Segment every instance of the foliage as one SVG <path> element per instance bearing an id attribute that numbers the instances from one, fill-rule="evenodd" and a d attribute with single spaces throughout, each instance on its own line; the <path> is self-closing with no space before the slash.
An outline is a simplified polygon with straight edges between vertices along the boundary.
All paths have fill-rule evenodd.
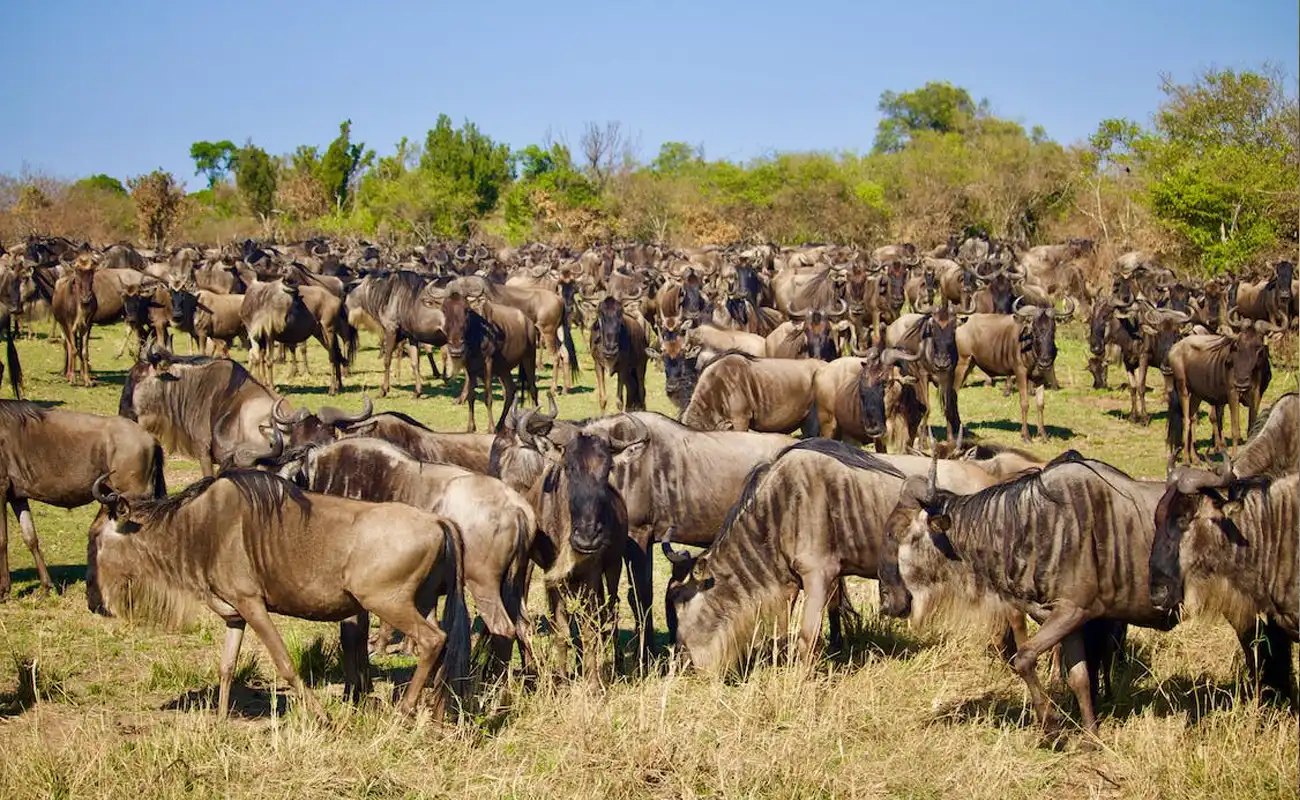
<path id="1" fill-rule="evenodd" d="M 903 150 L 916 134 L 922 132 L 964 134 L 980 112 L 986 109 L 986 104 L 977 105 L 966 90 L 946 82 L 929 82 L 923 88 L 900 94 L 888 90 L 881 95 L 876 109 L 883 115 L 878 124 L 874 150 L 879 153 L 892 153 Z"/>
<path id="2" fill-rule="evenodd" d="M 335 209 L 340 212 L 347 209 L 354 181 L 361 170 L 369 166 L 375 156 L 374 150 L 366 151 L 363 143 L 351 143 L 351 120 L 346 120 L 340 124 L 340 134 L 328 147 L 316 167 L 316 176 L 323 186 Z"/>
<path id="3" fill-rule="evenodd" d="M 516 243 L 531 239 L 545 239 L 582 240 L 599 236 L 599 230 L 588 230 L 585 235 L 573 236 L 575 229 L 600 227 L 601 199 L 595 178 L 590 178 L 575 167 L 569 148 L 556 142 L 548 150 L 532 144 L 513 155 L 519 176 L 502 200 L 508 239 Z"/>
<path id="4" fill-rule="evenodd" d="M 152 247 L 162 247 L 183 218 L 185 196 L 182 185 L 178 184 L 170 172 L 159 169 L 128 180 L 132 200 L 136 209 L 139 236 Z"/>
<path id="5" fill-rule="evenodd" d="M 119 180 L 106 174 L 100 173 L 80 179 L 73 184 L 72 189 L 104 192 L 124 197 L 127 196 L 127 189 Z"/>
<path id="6" fill-rule="evenodd" d="M 195 175 L 203 175 L 207 177 L 209 189 L 213 187 L 231 170 L 238 151 L 234 144 L 228 140 L 222 140 L 217 142 L 203 141 L 194 142 L 191 146 L 190 155 L 195 164 L 196 170 Z"/>
<path id="7" fill-rule="evenodd" d="M 481 216 L 491 211 L 514 177 L 509 145 L 496 143 L 488 136 L 480 132 L 474 123 L 467 121 L 458 129 L 453 129 L 450 118 L 445 114 L 440 114 L 433 129 L 427 132 L 424 149 L 419 159 L 419 167 L 422 172 L 441 178 L 454 193 L 468 193 L 474 195 L 474 213 Z"/>
<path id="8" fill-rule="evenodd" d="M 265 151 L 249 142 L 234 155 L 233 166 L 236 176 L 236 187 L 246 207 L 255 217 L 265 220 L 269 218 L 273 210 L 278 180 L 278 170 L 275 163 Z"/>

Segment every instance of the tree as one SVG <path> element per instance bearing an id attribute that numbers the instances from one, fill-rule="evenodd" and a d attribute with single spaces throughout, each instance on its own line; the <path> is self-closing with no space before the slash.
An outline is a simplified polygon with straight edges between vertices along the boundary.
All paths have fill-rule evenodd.
<path id="1" fill-rule="evenodd" d="M 499 198 L 514 177 L 509 145 L 495 143 L 492 139 L 478 130 L 474 123 L 466 121 L 460 129 L 453 129 L 450 118 L 442 113 L 426 137 L 424 150 L 419 162 L 421 170 L 447 179 L 460 190 L 469 190 L 476 198 L 474 209 L 476 215 L 483 215 L 494 209 Z"/>
<path id="2" fill-rule="evenodd" d="M 127 196 L 127 189 L 118 179 L 102 173 L 82 178 L 73 184 L 73 189 L 99 191 L 120 196 Z"/>
<path id="3" fill-rule="evenodd" d="M 138 233 L 145 242 L 156 248 L 162 247 L 170 234 L 181 221 L 185 196 L 183 186 L 177 183 L 171 173 L 160 169 L 128 180 L 132 200 L 135 204 L 138 223 Z"/>
<path id="4" fill-rule="evenodd" d="M 366 151 L 363 143 L 352 143 L 350 137 L 351 120 L 346 120 L 340 124 L 339 135 L 327 148 L 316 169 L 316 176 L 325 189 L 336 211 L 342 211 L 347 208 L 354 180 L 362 169 L 366 168 L 373 161 L 375 154 L 373 150 Z"/>
<path id="5" fill-rule="evenodd" d="M 230 140 L 223 140 L 218 142 L 200 141 L 193 143 L 190 150 L 190 155 L 196 166 L 196 175 L 206 175 L 208 182 L 208 187 L 212 189 L 230 170 L 237 152 L 235 145 Z"/>
<path id="6" fill-rule="evenodd" d="M 882 114 L 878 127 L 873 150 L 878 153 L 899 152 L 917 132 L 924 131 L 939 133 L 964 133 L 979 114 L 987 111 L 987 103 L 976 104 L 966 90 L 946 82 L 929 82 L 922 88 L 901 94 L 888 91 L 882 93 L 876 109 Z"/>
<path id="7" fill-rule="evenodd" d="M 608 121 L 603 127 L 594 122 L 586 123 L 581 139 L 581 147 L 585 162 L 584 166 L 588 175 L 598 190 L 603 190 L 617 158 L 623 146 L 623 140 L 620 123 L 616 121 Z"/>
<path id="8" fill-rule="evenodd" d="M 237 188 L 241 197 L 249 211 L 264 222 L 269 219 L 273 211 L 278 180 L 278 171 L 272 158 L 261 148 L 247 142 L 235 155 L 233 162 Z"/>

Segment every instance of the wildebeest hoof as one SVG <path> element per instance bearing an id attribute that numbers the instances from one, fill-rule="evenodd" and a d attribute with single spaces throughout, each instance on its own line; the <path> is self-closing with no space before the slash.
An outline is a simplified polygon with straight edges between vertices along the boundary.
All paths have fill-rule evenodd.
<path id="1" fill-rule="evenodd" d="M 1043 732 L 1039 743 L 1041 747 L 1058 751 L 1062 750 L 1068 741 L 1068 737 L 1059 718 L 1052 716 L 1043 724 Z"/>

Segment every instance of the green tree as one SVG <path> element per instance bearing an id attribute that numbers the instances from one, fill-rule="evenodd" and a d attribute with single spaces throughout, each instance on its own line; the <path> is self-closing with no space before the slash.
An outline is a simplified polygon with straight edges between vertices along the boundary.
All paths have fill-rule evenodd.
<path id="1" fill-rule="evenodd" d="M 336 210 L 341 211 L 347 209 L 354 181 L 362 170 L 369 166 L 375 156 L 374 150 L 366 151 L 363 143 L 352 143 L 350 136 L 351 120 L 346 120 L 340 124 L 339 135 L 328 147 L 316 166 L 316 175 L 325 188 Z"/>
<path id="2" fill-rule="evenodd" d="M 278 177 L 278 171 L 274 160 L 261 148 L 247 142 L 235 155 L 233 162 L 237 190 L 249 211 L 255 216 L 265 221 L 271 216 L 274 207 Z"/>
<path id="3" fill-rule="evenodd" d="M 237 150 L 236 146 L 228 139 L 216 142 L 204 141 L 194 142 L 191 146 L 190 155 L 196 166 L 196 175 L 206 175 L 209 188 L 214 187 L 231 169 Z"/>
<path id="4" fill-rule="evenodd" d="M 923 88 L 900 94 L 887 90 L 881 96 L 876 109 L 883 115 L 877 126 L 874 151 L 880 153 L 899 152 L 917 132 L 924 131 L 939 133 L 964 133 L 979 114 L 987 111 L 987 103 L 977 104 L 966 90 L 946 82 L 929 82 Z"/>
<path id="5" fill-rule="evenodd" d="M 127 196 L 127 189 L 118 179 L 102 173 L 82 178 L 72 185 L 74 189 L 99 191 L 120 196 Z"/>
<path id="6" fill-rule="evenodd" d="M 467 121 L 458 129 L 453 129 L 450 117 L 441 113 L 432 129 L 427 133 L 424 150 L 420 160 L 420 170 L 449 180 L 458 190 L 469 190 L 476 198 L 474 209 L 477 215 L 483 215 L 495 208 L 498 200 L 513 178 L 511 153 L 508 145 L 495 143 L 490 137 L 480 132 L 474 123 Z"/>

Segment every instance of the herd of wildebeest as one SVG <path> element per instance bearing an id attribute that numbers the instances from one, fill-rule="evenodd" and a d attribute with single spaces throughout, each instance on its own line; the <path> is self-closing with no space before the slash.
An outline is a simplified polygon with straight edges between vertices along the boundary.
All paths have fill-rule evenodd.
<path id="1" fill-rule="evenodd" d="M 15 342 L 52 316 L 70 383 L 92 383 L 87 344 L 93 326 L 124 320 L 134 357 L 115 418 L 0 400 L 0 476 L 45 591 L 53 587 L 37 541 L 29 500 L 65 507 L 100 504 L 88 535 L 87 598 L 92 612 L 169 618 L 203 605 L 225 620 L 218 711 L 226 715 L 244 628 L 251 624 L 281 675 L 318 715 L 270 614 L 339 622 L 346 696 L 359 700 L 370 691 L 369 657 L 401 630 L 418 663 L 399 708 L 410 713 L 432 677 L 437 715 L 503 670 L 536 668 L 526 600 L 534 567 L 540 568 L 560 669 L 600 676 L 615 637 L 619 579 L 626 567 L 638 668 L 653 665 L 652 559 L 657 542 L 672 568 L 664 608 L 677 662 L 722 673 L 744 661 L 767 632 L 787 630 L 802 593 L 797 653 L 813 658 L 829 615 L 831 647 L 841 646 L 847 575 L 877 579 L 882 614 L 922 621 L 940 608 L 966 607 L 998 621 L 997 649 L 1024 681 L 1048 736 L 1061 732 L 1035 668 L 1052 650 L 1090 736 L 1098 731 L 1094 709 L 1132 625 L 1168 630 L 1187 612 L 1222 615 L 1238 634 L 1252 683 L 1264 697 L 1295 705 L 1291 644 L 1297 639 L 1299 399 L 1293 392 L 1259 413 L 1271 376 L 1269 345 L 1294 334 L 1298 294 L 1292 262 L 1203 281 L 1178 276 L 1149 252 L 1130 251 L 1098 271 L 1090 240 L 1023 249 L 982 237 L 954 238 L 926 254 L 910 244 L 879 247 L 741 245 L 691 249 L 613 242 L 578 252 L 539 244 L 493 251 L 482 245 L 431 245 L 406 252 L 329 240 L 144 251 L 122 244 L 99 249 L 57 238 L 32 238 L 0 255 L 0 285 L 11 387 L 18 398 L 24 385 Z M 1038 434 L 1045 438 L 1044 389 L 1056 388 L 1056 326 L 1086 317 L 1094 389 L 1107 390 L 1107 365 L 1124 364 L 1134 425 L 1147 425 L 1146 370 L 1161 370 L 1168 407 L 1169 478 L 1142 480 L 1071 450 L 1048 462 L 967 436 L 958 392 L 974 366 L 1018 391 L 1022 437 L 1029 440 L 1029 391 L 1035 392 Z M 331 395 L 347 380 L 361 329 L 378 336 L 388 394 L 393 356 L 409 355 L 416 397 L 422 395 L 421 354 L 444 382 L 463 371 L 468 433 L 436 432 L 403 413 L 294 408 L 275 391 L 276 360 L 306 361 L 311 338 L 326 349 Z M 583 368 L 595 370 L 600 418 L 560 420 L 556 401 Z M 169 497 L 162 469 L 167 453 L 198 460 L 205 478 Z M 679 419 L 645 411 L 647 363 L 660 367 Z M 1199 404 L 1209 406 L 1220 465 L 1206 470 L 1194 434 Z M 469 593 L 488 655 L 478 682 L 470 679 Z M 10 592 L 6 523 L 0 522 L 0 599 Z M 492 433 L 475 433 L 474 403 L 481 388 Z M 538 360 L 552 364 L 545 410 L 539 402 Z M 934 384 L 947 436 L 927 424 Z M 607 416 L 606 375 L 614 375 L 617 412 Z M 228 356 L 234 343 L 248 348 L 248 370 Z M 575 336 L 586 337 L 591 362 L 580 366 Z M 492 381 L 503 387 L 502 413 L 493 414 Z M 1222 432 L 1224 408 L 1231 414 L 1231 457 Z M 197 355 L 177 355 L 181 333 Z M 1243 444 L 1240 406 L 1252 431 Z"/>

